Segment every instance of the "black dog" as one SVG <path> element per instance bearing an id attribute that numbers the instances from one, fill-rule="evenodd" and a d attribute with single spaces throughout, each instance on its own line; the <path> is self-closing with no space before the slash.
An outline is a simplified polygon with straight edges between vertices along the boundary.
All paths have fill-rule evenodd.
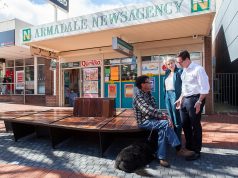
<path id="1" fill-rule="evenodd" d="M 134 172 L 139 169 L 145 166 L 152 161 L 155 157 L 155 155 L 154 155 L 156 147 L 150 142 L 146 141 L 147 142 L 138 142 L 131 145 L 121 150 L 121 151 L 117 156 L 115 163 L 115 168 L 119 169 L 128 173 Z"/>

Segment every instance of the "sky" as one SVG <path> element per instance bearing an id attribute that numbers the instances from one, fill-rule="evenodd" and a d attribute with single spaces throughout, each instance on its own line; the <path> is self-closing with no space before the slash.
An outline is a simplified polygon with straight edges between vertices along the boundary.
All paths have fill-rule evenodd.
<path id="1" fill-rule="evenodd" d="M 0 0 L 0 21 L 6 21 L 12 19 L 17 18 L 33 25 L 38 25 L 53 22 L 54 20 L 54 7 L 50 4 L 48 0 Z M 69 13 L 66 13 L 60 10 L 57 10 L 58 14 L 58 20 L 60 20 L 83 15 L 95 13 L 100 11 L 112 9 L 120 7 L 131 4 L 142 3 L 147 0 L 69 0 Z"/>

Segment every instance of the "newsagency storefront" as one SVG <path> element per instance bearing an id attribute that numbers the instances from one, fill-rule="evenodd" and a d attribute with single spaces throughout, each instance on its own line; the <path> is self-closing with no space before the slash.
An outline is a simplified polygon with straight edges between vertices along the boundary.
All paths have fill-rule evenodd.
<path id="1" fill-rule="evenodd" d="M 156 97 L 158 106 L 162 109 L 165 109 L 163 93 L 163 82 L 164 72 L 163 59 L 176 55 L 181 49 L 188 49 L 191 53 L 192 59 L 204 66 L 209 76 L 212 77 L 211 54 L 211 44 L 210 33 L 212 21 L 215 13 L 215 2 L 211 0 L 198 1 L 196 0 L 169 0 L 152 3 L 137 4 L 134 6 L 130 6 L 64 20 L 53 23 L 22 29 L 22 42 L 25 44 L 35 48 L 47 50 L 55 53 L 59 56 L 56 60 L 56 95 L 58 99 L 58 106 L 69 105 L 71 96 L 86 97 L 111 97 L 116 99 L 116 108 L 131 108 L 135 78 L 139 75 L 143 74 L 151 76 L 152 90 L 152 94 Z M 212 93 L 208 97 L 207 112 L 212 111 Z"/>

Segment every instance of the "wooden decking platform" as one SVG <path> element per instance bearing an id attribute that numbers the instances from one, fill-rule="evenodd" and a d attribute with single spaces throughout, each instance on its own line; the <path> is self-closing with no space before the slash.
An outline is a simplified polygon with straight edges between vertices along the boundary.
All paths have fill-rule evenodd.
<path id="1" fill-rule="evenodd" d="M 43 110 L 37 111 L 31 110 L 15 111 L 11 111 L 0 113 L 0 119 L 9 124 L 13 132 L 15 141 L 30 134 L 34 133 L 38 136 L 44 135 L 48 135 L 50 139 L 53 148 L 64 140 L 70 137 L 70 131 L 89 132 L 93 132 L 97 134 L 99 143 L 100 152 L 101 156 L 103 153 L 110 144 L 112 140 L 108 133 L 122 133 L 141 132 L 142 130 L 138 128 L 137 123 L 132 110 L 123 110 L 117 111 L 115 117 L 79 117 L 73 116 L 73 110 L 59 109 L 53 109 L 49 110 Z"/>

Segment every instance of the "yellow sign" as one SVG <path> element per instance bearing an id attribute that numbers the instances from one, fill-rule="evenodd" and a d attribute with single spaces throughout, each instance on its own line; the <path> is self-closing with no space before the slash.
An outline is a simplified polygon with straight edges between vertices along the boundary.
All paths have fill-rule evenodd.
<path id="1" fill-rule="evenodd" d="M 58 59 L 58 54 L 54 52 L 39 48 L 31 46 L 30 50 L 32 55 L 37 55 L 45 58 L 52 59 Z"/>

